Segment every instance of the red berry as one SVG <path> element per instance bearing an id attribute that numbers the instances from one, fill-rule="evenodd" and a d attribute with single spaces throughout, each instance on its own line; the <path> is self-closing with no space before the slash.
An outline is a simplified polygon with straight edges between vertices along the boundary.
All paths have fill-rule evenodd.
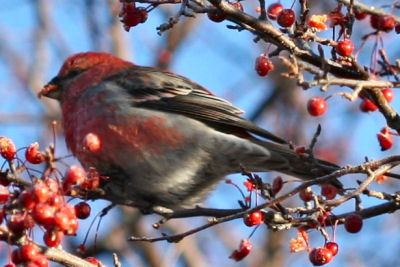
<path id="1" fill-rule="evenodd" d="M 245 225 L 249 226 L 249 227 L 261 224 L 264 220 L 263 213 L 260 211 L 255 211 L 253 212 L 245 215 L 244 220 Z"/>
<path id="2" fill-rule="evenodd" d="M 390 149 L 393 145 L 393 138 L 390 132 L 389 127 L 386 127 L 382 129 L 380 133 L 377 134 L 377 137 L 382 151 L 384 151 Z"/>
<path id="3" fill-rule="evenodd" d="M 39 143 L 37 142 L 35 142 L 27 147 L 25 154 L 26 160 L 31 163 L 34 164 L 39 164 L 45 161 L 45 158 L 43 154 L 39 151 L 38 152 L 39 147 Z"/>
<path id="4" fill-rule="evenodd" d="M 89 217 L 91 209 L 90 205 L 89 205 L 85 202 L 80 202 L 74 206 L 76 213 L 77 218 L 81 219 L 85 219 Z"/>
<path id="5" fill-rule="evenodd" d="M 4 265 L 4 267 L 16 267 L 16 265 L 12 264 L 8 264 Z"/>
<path id="6" fill-rule="evenodd" d="M 333 256 L 331 251 L 323 247 L 317 247 L 312 250 L 309 255 L 309 259 L 312 264 L 316 266 L 319 266 L 324 265 L 328 263 L 332 260 Z"/>
<path id="7" fill-rule="evenodd" d="M 64 236 L 64 233 L 61 231 L 53 229 L 50 229 L 46 231 L 43 237 L 45 244 L 49 247 L 55 247 L 61 244 L 61 242 Z"/>
<path id="8" fill-rule="evenodd" d="M 303 190 L 299 192 L 299 196 L 304 202 L 308 202 L 308 201 L 312 200 L 312 194 L 310 190 L 304 189 L 306 190 Z"/>
<path id="9" fill-rule="evenodd" d="M 296 16 L 295 17 L 295 12 L 291 9 L 284 9 L 278 14 L 277 19 L 277 21 L 280 26 L 285 27 L 289 27 L 294 23 Z"/>
<path id="10" fill-rule="evenodd" d="M 35 258 L 33 262 L 39 266 L 37 267 L 48 267 L 49 265 L 47 257 L 42 254 L 38 254 Z"/>
<path id="11" fill-rule="evenodd" d="M 273 3 L 268 7 L 267 12 L 268 18 L 270 18 L 272 20 L 277 20 L 278 15 L 279 15 L 284 8 L 283 7 L 280 3 Z"/>
<path id="12" fill-rule="evenodd" d="M 372 101 L 367 98 L 364 98 L 361 103 L 359 107 L 362 112 L 372 112 L 377 110 L 378 108 Z"/>
<path id="13" fill-rule="evenodd" d="M 385 98 L 388 102 L 391 102 L 394 98 L 394 93 L 392 89 L 390 88 L 385 88 L 380 91 L 383 93 L 383 94 Z"/>
<path id="14" fill-rule="evenodd" d="M 251 180 L 247 179 L 244 183 L 244 186 L 248 189 L 246 190 L 251 191 L 255 189 L 255 185 L 254 184 Z"/>
<path id="15" fill-rule="evenodd" d="M 23 205 L 26 210 L 31 210 L 35 207 L 36 203 L 30 191 L 26 191 L 24 190 L 19 196 L 19 202 Z"/>
<path id="16" fill-rule="evenodd" d="M 32 212 L 33 219 L 39 224 L 40 224 L 47 228 L 48 227 L 54 226 L 54 222 L 55 208 L 45 203 L 38 203 L 34 208 Z"/>
<path id="17" fill-rule="evenodd" d="M 215 8 L 212 8 L 211 11 L 207 12 L 207 14 L 210 20 L 211 20 L 218 23 L 221 22 L 226 19 L 227 15 L 221 11 Z"/>
<path id="18" fill-rule="evenodd" d="M 395 27 L 396 22 L 392 15 L 385 15 L 381 17 L 380 18 L 380 30 L 387 32 L 388 32 L 394 29 Z"/>
<path id="19" fill-rule="evenodd" d="M 392 15 L 379 16 L 375 15 L 371 15 L 370 19 L 370 23 L 371 25 L 374 29 L 388 32 L 392 30 L 395 26 L 396 22 Z"/>
<path id="20" fill-rule="evenodd" d="M 16 148 L 14 144 L 11 139 L 8 138 L 3 136 L 0 136 L 0 146 L 1 156 L 7 160 L 12 160 L 14 157 L 16 153 Z"/>
<path id="21" fill-rule="evenodd" d="M 355 213 L 354 213 L 347 216 L 344 223 L 345 229 L 350 233 L 356 233 L 360 231 L 362 227 L 363 223 L 362 217 L 359 214 Z"/>
<path id="22" fill-rule="evenodd" d="M 74 207 L 68 204 L 63 206 L 55 213 L 54 220 L 56 226 L 66 234 L 69 235 L 73 235 L 75 234 L 78 227 L 78 224 Z"/>
<path id="23" fill-rule="evenodd" d="M 339 248 L 337 243 L 335 242 L 327 242 L 324 247 L 332 252 L 332 256 L 333 256 L 337 255 L 338 251 Z"/>
<path id="24" fill-rule="evenodd" d="M 67 235 L 73 236 L 76 235 L 77 229 L 78 231 L 79 223 L 77 219 L 78 218 L 71 218 L 69 224 L 69 229 L 64 233 Z"/>
<path id="25" fill-rule="evenodd" d="M 233 251 L 229 258 L 230 258 L 236 261 L 240 261 L 241 260 L 249 254 L 252 248 L 252 244 L 249 239 L 243 239 L 240 244 L 238 250 Z"/>
<path id="26" fill-rule="evenodd" d="M 7 225 L 12 232 L 16 234 L 20 234 L 21 233 L 25 230 L 33 228 L 34 224 L 32 217 L 30 215 L 20 214 L 13 214 L 15 215 L 11 215 L 7 222 Z"/>
<path id="27" fill-rule="evenodd" d="M 101 263 L 97 258 L 93 257 L 88 257 L 86 258 L 85 259 L 85 260 L 97 266 L 100 266 L 101 264 Z"/>
<path id="28" fill-rule="evenodd" d="M 85 170 L 81 167 L 76 165 L 71 165 L 69 169 L 67 170 L 63 183 L 63 187 L 66 192 L 71 186 L 76 185 L 80 185 L 88 180 L 87 179 L 87 178 Z"/>
<path id="29" fill-rule="evenodd" d="M 344 56 L 350 56 L 352 53 L 354 49 L 354 45 L 352 41 L 348 39 L 340 41 L 339 41 L 336 47 L 336 50 L 339 55 Z"/>
<path id="30" fill-rule="evenodd" d="M 32 189 L 32 196 L 34 200 L 38 203 L 43 203 L 48 201 L 52 195 L 51 194 L 50 190 L 46 184 L 42 180 L 38 180 L 34 185 Z"/>
<path id="31" fill-rule="evenodd" d="M 370 23 L 371 27 L 377 30 L 379 30 L 380 24 L 380 16 L 375 15 L 371 15 L 370 18 Z"/>
<path id="32" fill-rule="evenodd" d="M 275 195 L 282 189 L 283 185 L 283 181 L 281 176 L 277 176 L 273 181 L 272 186 L 272 193 Z"/>
<path id="33" fill-rule="evenodd" d="M 56 213 L 54 217 L 55 226 L 57 226 L 60 230 L 65 232 L 66 231 L 69 229 L 70 225 L 70 217 L 66 213 L 61 210 Z"/>
<path id="34" fill-rule="evenodd" d="M 69 184 L 75 185 L 79 185 L 83 183 L 87 178 L 85 170 L 81 167 L 76 165 L 71 165 L 66 174 L 65 175 L 64 181 Z"/>
<path id="35" fill-rule="evenodd" d="M 32 244 L 27 244 L 20 247 L 20 255 L 23 261 L 33 261 L 39 253 L 39 248 Z"/>
<path id="36" fill-rule="evenodd" d="M 10 194 L 10 192 L 8 188 L 4 186 L 0 185 L 0 204 L 4 204 L 8 201 Z"/>
<path id="37" fill-rule="evenodd" d="M 314 97 L 309 100 L 307 105 L 307 109 L 310 115 L 315 116 L 319 116 L 325 113 L 327 109 L 327 104 L 324 98 L 320 97 Z"/>
<path id="38" fill-rule="evenodd" d="M 11 254 L 11 260 L 13 263 L 18 264 L 22 263 L 24 261 L 21 256 L 20 251 L 19 249 L 14 249 Z"/>
<path id="39" fill-rule="evenodd" d="M 84 138 L 83 144 L 85 149 L 88 151 L 93 152 L 100 150 L 101 146 L 101 141 L 98 135 L 97 135 L 93 133 L 88 133 Z"/>
<path id="40" fill-rule="evenodd" d="M 75 206 L 69 205 L 71 204 L 67 204 L 63 206 L 59 211 L 61 211 L 67 214 L 68 216 L 68 217 L 72 218 L 76 218 L 76 211 L 74 207 Z"/>
<path id="41" fill-rule="evenodd" d="M 368 14 L 364 12 L 357 10 L 359 9 L 354 9 L 354 14 L 356 19 L 358 20 L 362 20 L 366 18 Z"/>
<path id="42" fill-rule="evenodd" d="M 59 226 L 61 230 L 63 230 L 66 235 L 75 235 L 79 225 L 76 215 L 75 209 L 74 206 L 67 204 L 59 209 L 57 212 L 55 221 L 56 221 L 57 226 Z"/>
<path id="43" fill-rule="evenodd" d="M 263 54 L 258 57 L 257 58 L 255 64 L 255 69 L 259 76 L 265 76 L 270 72 L 268 71 L 274 70 L 274 66 L 273 64 L 267 56 Z"/>
<path id="44" fill-rule="evenodd" d="M 335 185 L 327 184 L 325 184 L 321 186 L 321 195 L 326 196 L 324 197 L 328 200 L 334 199 L 338 191 L 337 187 L 333 186 Z"/>

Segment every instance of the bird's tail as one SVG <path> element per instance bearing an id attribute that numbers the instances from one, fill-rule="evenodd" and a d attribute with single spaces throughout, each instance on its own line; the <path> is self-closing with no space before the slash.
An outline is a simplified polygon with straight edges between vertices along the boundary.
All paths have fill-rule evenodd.
<path id="1" fill-rule="evenodd" d="M 258 141 L 262 146 L 266 147 L 271 154 L 270 158 L 266 164 L 269 166 L 269 169 L 297 177 L 303 180 L 308 180 L 330 174 L 340 168 L 339 166 L 330 162 L 313 157 L 307 153 L 299 154 L 292 149 L 285 145 L 277 144 L 268 142 Z M 343 186 L 339 180 L 335 179 L 330 181 L 330 183 L 341 189 Z"/>

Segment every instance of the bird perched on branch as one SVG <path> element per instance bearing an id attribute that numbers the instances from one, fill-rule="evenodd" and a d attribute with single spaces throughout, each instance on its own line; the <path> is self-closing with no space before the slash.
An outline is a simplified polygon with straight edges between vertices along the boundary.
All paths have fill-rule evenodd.
<path id="1" fill-rule="evenodd" d="M 85 168 L 94 167 L 100 174 L 110 177 L 100 185 L 106 193 L 106 198 L 118 204 L 126 204 L 137 207 L 144 211 L 151 212 L 156 207 L 164 207 L 173 210 L 190 207 L 201 202 L 225 175 L 240 172 L 240 165 L 249 171 L 277 171 L 304 179 L 311 179 L 338 169 L 336 165 L 323 161 L 297 155 L 289 146 L 285 140 L 272 134 L 240 116 L 243 112 L 224 99 L 218 97 L 194 82 L 177 74 L 148 67 L 138 66 L 106 53 L 87 52 L 74 55 L 66 60 L 59 72 L 42 90 L 40 95 L 59 100 L 62 111 L 62 124 L 67 145 Z M 83 143 L 89 134 L 96 137 L 101 144 L 97 149 L 87 149 Z"/>

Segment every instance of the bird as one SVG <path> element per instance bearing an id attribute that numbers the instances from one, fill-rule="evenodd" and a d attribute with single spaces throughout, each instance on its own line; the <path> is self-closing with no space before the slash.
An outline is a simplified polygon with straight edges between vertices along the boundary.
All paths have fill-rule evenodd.
<path id="1" fill-rule="evenodd" d="M 160 207 L 172 211 L 194 207 L 202 202 L 226 175 L 241 172 L 242 167 L 251 172 L 276 171 L 306 180 L 332 173 L 340 168 L 335 164 L 296 153 L 286 140 L 273 134 L 241 116 L 244 112 L 227 101 L 187 78 L 171 72 L 150 67 L 139 66 L 105 52 L 82 52 L 68 57 L 56 76 L 42 88 L 39 95 L 58 100 L 61 106 L 62 116 L 62 126 L 68 148 L 85 169 L 94 168 L 101 174 L 110 178 L 101 182 L 101 189 L 105 191 L 106 198 L 114 203 L 125 204 L 139 208 L 143 212 L 150 213 Z M 101 147 L 95 151 L 88 150 L 83 146 L 84 138 L 89 134 L 94 134 L 101 142 Z"/>

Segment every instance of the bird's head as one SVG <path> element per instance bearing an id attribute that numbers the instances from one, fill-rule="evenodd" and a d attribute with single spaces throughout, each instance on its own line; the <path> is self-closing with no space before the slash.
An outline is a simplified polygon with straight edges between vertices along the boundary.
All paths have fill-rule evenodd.
<path id="1" fill-rule="evenodd" d="M 51 98 L 56 99 L 60 101 L 62 100 L 66 90 L 69 86 L 72 81 L 76 80 L 78 76 L 97 66 L 104 72 L 106 70 L 111 74 L 115 68 L 117 69 L 123 66 L 131 65 L 133 64 L 107 53 L 91 52 L 83 52 L 71 56 L 65 61 L 57 75 L 48 83 L 41 90 L 38 95 L 39 97 L 44 96 Z M 99 76 L 104 73 L 99 72 L 98 75 Z"/>

